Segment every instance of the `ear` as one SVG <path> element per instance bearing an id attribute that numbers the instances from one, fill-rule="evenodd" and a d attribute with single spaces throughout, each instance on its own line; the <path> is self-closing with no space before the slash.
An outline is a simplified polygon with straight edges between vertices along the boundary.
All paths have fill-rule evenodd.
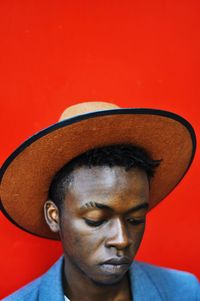
<path id="1" fill-rule="evenodd" d="M 60 223 L 59 212 L 58 208 L 53 201 L 49 200 L 45 202 L 44 207 L 44 214 L 46 222 L 51 230 L 51 231 L 55 232 L 59 232 L 60 230 Z"/>

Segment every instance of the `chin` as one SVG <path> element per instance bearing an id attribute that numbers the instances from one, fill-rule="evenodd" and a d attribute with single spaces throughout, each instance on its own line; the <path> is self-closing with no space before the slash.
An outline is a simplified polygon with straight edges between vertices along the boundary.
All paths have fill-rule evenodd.
<path id="1" fill-rule="evenodd" d="M 124 273 L 122 274 L 110 275 L 106 274 L 102 275 L 98 275 L 98 277 L 90 277 L 90 279 L 95 285 L 102 286 L 106 286 L 115 285 L 122 281 L 123 278 L 125 277 L 126 273 Z"/>

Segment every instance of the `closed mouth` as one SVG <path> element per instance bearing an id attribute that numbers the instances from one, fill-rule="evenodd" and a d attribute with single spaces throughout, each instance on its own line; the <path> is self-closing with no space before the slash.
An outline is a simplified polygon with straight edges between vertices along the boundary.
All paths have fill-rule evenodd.
<path id="1" fill-rule="evenodd" d="M 125 257 L 116 257 L 112 258 L 100 264 L 103 265 L 111 265 L 116 266 L 127 265 L 131 263 L 131 260 L 129 258 Z"/>
<path id="2" fill-rule="evenodd" d="M 111 275 L 119 276 L 124 274 L 128 269 L 132 261 L 133 260 L 131 260 L 127 258 L 123 258 L 125 257 L 120 258 L 114 257 L 116 258 L 112 258 L 104 262 L 99 265 L 100 270 L 106 275 L 112 276 Z"/>

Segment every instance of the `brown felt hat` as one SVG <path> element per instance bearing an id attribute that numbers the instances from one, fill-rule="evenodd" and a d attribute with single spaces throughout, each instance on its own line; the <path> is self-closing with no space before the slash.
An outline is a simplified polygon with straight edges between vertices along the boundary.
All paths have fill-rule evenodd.
<path id="1" fill-rule="evenodd" d="M 173 190 L 183 177 L 187 171 L 193 159 L 195 151 L 196 145 L 195 133 L 191 125 L 183 118 L 175 114 L 166 111 L 151 109 L 123 109 L 111 103 L 99 102 L 89 102 L 78 104 L 68 108 L 62 115 L 59 122 L 41 131 L 27 140 L 6 160 L 1 169 L 1 207 L 4 214 L 15 224 L 19 227 L 33 234 L 52 239 L 58 239 L 57 235 L 49 230 L 44 218 L 43 210 L 43 206 L 48 197 L 48 191 L 52 180 L 54 176 L 66 163 L 87 150 L 98 147 L 115 144 L 132 144 L 144 148 L 153 160 L 161 159 L 162 161 L 151 181 L 150 196 L 150 209 L 155 206 Z"/>

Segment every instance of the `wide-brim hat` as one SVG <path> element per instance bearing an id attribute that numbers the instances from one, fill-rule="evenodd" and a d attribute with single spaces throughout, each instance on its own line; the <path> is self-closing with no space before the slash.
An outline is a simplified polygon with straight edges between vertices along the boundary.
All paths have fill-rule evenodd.
<path id="1" fill-rule="evenodd" d="M 44 203 L 48 198 L 48 191 L 52 180 L 55 174 L 68 162 L 74 158 L 90 149 L 115 144 L 132 144 L 145 149 L 152 159 L 158 160 L 162 160 L 160 165 L 150 183 L 150 205 L 149 210 L 153 208 L 173 190 L 183 177 L 187 171 L 193 159 L 196 146 L 196 142 L 194 130 L 188 121 L 176 114 L 166 111 L 153 109 L 139 108 L 120 108 L 114 104 L 103 102 L 89 102 L 78 104 L 70 107 L 64 111 L 59 122 L 39 132 L 27 140 L 10 155 L 1 168 L 1 207 L 3 212 L 9 220 L 19 227 L 33 234 L 44 237 L 54 239 L 59 239 L 58 235 L 50 231 L 45 221 L 43 210 Z"/>

